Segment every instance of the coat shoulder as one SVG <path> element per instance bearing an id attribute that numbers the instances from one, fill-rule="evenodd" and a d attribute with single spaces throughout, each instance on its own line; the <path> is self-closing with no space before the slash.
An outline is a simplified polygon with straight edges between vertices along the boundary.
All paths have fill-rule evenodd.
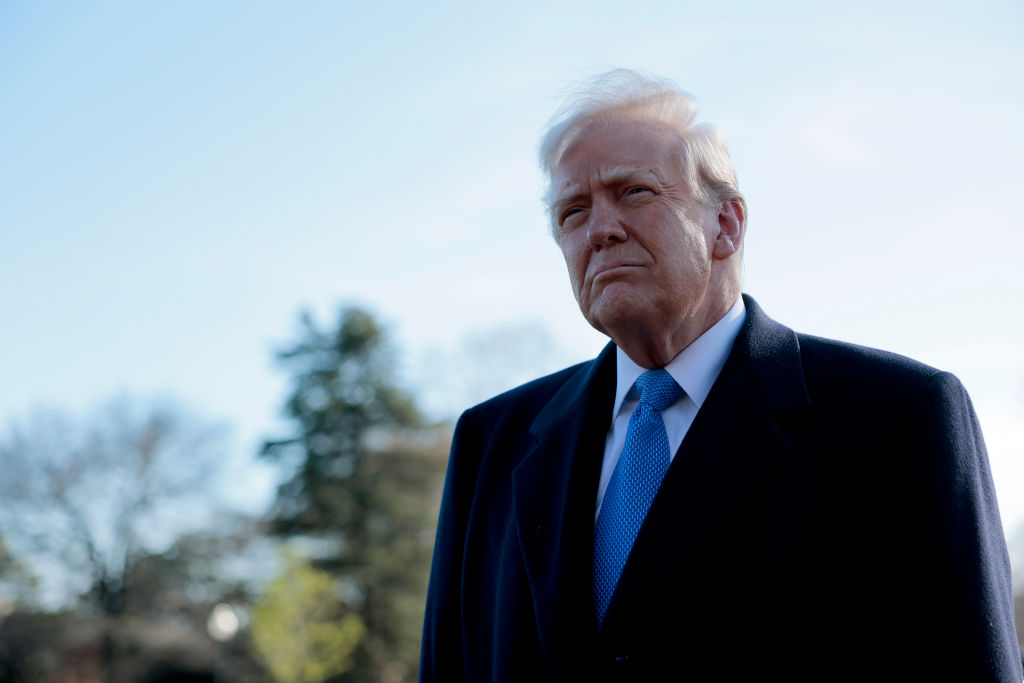
<path id="1" fill-rule="evenodd" d="M 967 391 L 954 375 L 899 354 L 819 337 L 800 334 L 798 338 L 805 385 L 816 424 L 827 432 L 844 435 L 845 442 L 850 448 L 866 439 L 888 444 L 912 442 L 922 439 L 921 432 L 939 430 L 946 433 L 961 421 L 968 426 L 976 421 Z"/>
<path id="2" fill-rule="evenodd" d="M 950 374 L 908 357 L 887 351 L 806 334 L 797 334 L 808 389 L 813 392 L 815 387 L 832 387 L 847 391 L 889 391 L 904 395 L 919 392 L 940 375 L 956 381 Z"/>

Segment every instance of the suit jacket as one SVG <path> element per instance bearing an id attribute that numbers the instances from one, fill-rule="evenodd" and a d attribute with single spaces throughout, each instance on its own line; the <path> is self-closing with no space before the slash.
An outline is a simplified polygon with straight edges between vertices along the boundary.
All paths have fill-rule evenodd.
<path id="1" fill-rule="evenodd" d="M 967 394 L 955 377 L 897 355 L 794 333 L 766 316 L 752 299 L 746 297 L 747 319 L 715 384 L 682 443 L 647 514 L 600 630 L 595 617 L 592 589 L 593 528 L 599 474 L 615 389 L 614 348 L 610 343 L 597 359 L 536 380 L 468 410 L 457 423 L 443 497 L 427 604 L 420 675 L 422 681 L 590 681 L 747 680 L 775 675 L 784 680 L 1021 680 L 1021 662 L 1014 630 L 1010 570 L 982 435 Z"/>

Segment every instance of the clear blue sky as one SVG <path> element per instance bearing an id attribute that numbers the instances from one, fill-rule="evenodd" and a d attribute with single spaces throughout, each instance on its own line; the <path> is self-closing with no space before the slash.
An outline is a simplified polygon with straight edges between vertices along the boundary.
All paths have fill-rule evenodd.
<path id="1" fill-rule="evenodd" d="M 1019 126 L 1024 105 L 1024 6 L 1020 2 L 520 3 L 500 9 L 482 3 L 14 2 L 0 4 L 0 410 L 0 421 L 24 418 L 37 405 L 83 413 L 118 393 L 174 395 L 205 417 L 235 425 L 234 468 L 247 478 L 259 438 L 272 435 L 287 384 L 271 365 L 271 352 L 294 335 L 299 307 L 308 306 L 326 318 L 344 301 L 369 305 L 388 323 L 405 359 L 404 375 L 438 414 L 448 414 L 513 380 L 593 355 L 603 343 L 575 308 L 559 253 L 547 235 L 535 158 L 536 140 L 567 84 L 609 66 L 637 67 L 673 79 L 700 99 L 703 118 L 716 124 L 728 140 L 751 213 L 746 253 L 746 287 L 775 318 L 799 330 L 894 350 L 957 373 L 971 392 L 987 436 L 1007 527 L 1024 525 L 1024 284 L 1024 139 Z M 468 335 L 492 344 L 507 332 L 532 350 L 516 370 L 473 386 L 448 381 L 474 368 L 456 364 Z M 258 506 L 271 479 L 264 473 L 245 495 L 239 501 Z"/>

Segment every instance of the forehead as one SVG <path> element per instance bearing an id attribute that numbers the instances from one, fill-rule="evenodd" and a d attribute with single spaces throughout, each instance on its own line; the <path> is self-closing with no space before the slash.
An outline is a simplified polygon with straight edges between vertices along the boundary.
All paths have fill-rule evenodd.
<path id="1" fill-rule="evenodd" d="M 557 190 L 586 181 L 621 175 L 622 169 L 635 169 L 639 171 L 654 171 L 660 175 L 668 176 L 681 171 L 681 144 L 678 133 L 666 124 L 654 121 L 630 120 L 597 121 L 585 127 L 565 150 L 556 167 L 553 178 L 553 186 Z"/>

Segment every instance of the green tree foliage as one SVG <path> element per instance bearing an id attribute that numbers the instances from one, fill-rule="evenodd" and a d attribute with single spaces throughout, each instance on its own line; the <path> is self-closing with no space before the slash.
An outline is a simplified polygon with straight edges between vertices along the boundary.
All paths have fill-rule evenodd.
<path id="1" fill-rule="evenodd" d="M 283 683 L 319 683 L 349 670 L 352 666 L 352 654 L 364 635 L 365 628 L 358 614 L 348 612 L 339 599 L 337 582 L 330 574 L 314 568 L 306 561 L 290 554 L 286 559 L 285 571 L 268 585 L 262 598 L 253 608 L 251 628 L 256 649 L 277 680 Z"/>
<path id="2" fill-rule="evenodd" d="M 293 387 L 285 408 L 297 428 L 294 437 L 265 443 L 263 454 L 293 467 L 294 475 L 280 487 L 272 515 L 272 527 L 277 534 L 302 536 L 315 541 L 317 566 L 337 577 L 347 605 L 361 616 L 367 633 L 356 649 L 353 667 L 342 679 L 348 681 L 401 681 L 415 678 L 424 597 L 437 504 L 447 451 L 447 429 L 427 426 L 410 396 L 394 383 L 394 361 L 381 328 L 369 313 L 352 307 L 343 311 L 335 329 L 321 331 L 309 315 L 303 315 L 301 338 L 278 358 L 293 375 Z"/>

